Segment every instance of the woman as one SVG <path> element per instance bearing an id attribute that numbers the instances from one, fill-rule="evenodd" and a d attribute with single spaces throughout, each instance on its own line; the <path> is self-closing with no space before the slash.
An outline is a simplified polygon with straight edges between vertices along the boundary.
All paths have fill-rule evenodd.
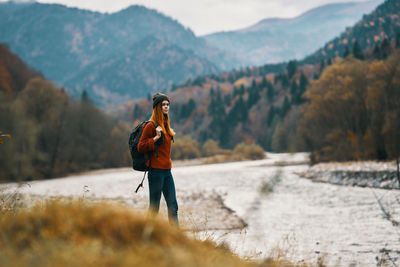
<path id="1" fill-rule="evenodd" d="M 148 179 L 149 183 L 149 194 L 150 204 L 149 209 L 156 214 L 158 214 L 161 196 L 161 193 L 163 193 L 168 209 L 168 216 L 170 223 L 174 223 L 178 226 L 178 207 L 173 177 L 171 171 L 172 164 L 170 155 L 171 147 L 171 141 L 175 133 L 170 127 L 168 112 L 169 112 L 170 100 L 166 95 L 157 92 L 153 97 L 153 112 L 150 121 L 152 121 L 145 126 L 140 140 L 138 144 L 138 151 L 142 153 L 150 153 L 151 156 L 147 164 L 150 167 Z"/>

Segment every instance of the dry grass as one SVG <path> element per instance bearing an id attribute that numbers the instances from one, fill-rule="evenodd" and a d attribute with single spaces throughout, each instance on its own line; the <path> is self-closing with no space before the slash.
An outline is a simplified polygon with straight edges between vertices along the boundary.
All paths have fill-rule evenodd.
<path id="1" fill-rule="evenodd" d="M 9 188 L 2 186 L 0 188 L 0 214 L 3 215 L 10 212 L 13 212 L 21 208 L 25 208 L 26 206 L 26 202 L 24 198 L 24 195 L 19 192 L 20 188 L 26 186 L 30 186 L 30 184 L 26 183 L 22 183 L 16 188 L 12 190 L 9 190 Z"/>
<path id="2" fill-rule="evenodd" d="M 128 208 L 105 203 L 89 204 L 85 201 L 67 201 L 57 200 L 35 205 L 31 208 L 18 209 L 14 212 L 2 214 L 0 221 L 0 266 L 129 266 L 296 266 L 284 260 L 267 260 L 261 263 L 243 260 L 236 256 L 224 245 L 218 246 L 210 241 L 200 241 L 189 238 L 183 232 L 163 221 L 135 214 Z"/>
<path id="3" fill-rule="evenodd" d="M 259 146 L 255 144 L 246 144 L 242 143 L 237 145 L 233 151 L 227 150 L 223 151 L 223 154 L 217 155 L 210 157 L 206 158 L 204 161 L 205 164 L 217 163 L 230 162 L 248 160 L 253 160 L 262 159 L 266 158 L 264 150 Z"/>

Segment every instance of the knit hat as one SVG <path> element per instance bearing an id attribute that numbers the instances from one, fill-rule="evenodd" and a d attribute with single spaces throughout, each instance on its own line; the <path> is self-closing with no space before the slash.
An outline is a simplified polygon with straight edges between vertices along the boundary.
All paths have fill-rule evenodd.
<path id="1" fill-rule="evenodd" d="M 161 103 L 165 100 L 167 100 L 169 103 L 170 101 L 167 95 L 161 93 L 157 93 L 153 95 L 153 110 L 157 105 L 157 104 Z"/>

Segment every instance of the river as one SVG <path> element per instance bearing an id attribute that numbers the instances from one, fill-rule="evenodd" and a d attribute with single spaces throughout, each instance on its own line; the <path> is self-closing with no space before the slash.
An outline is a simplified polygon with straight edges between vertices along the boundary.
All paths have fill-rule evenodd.
<path id="1" fill-rule="evenodd" d="M 277 154 L 268 153 L 268 158 L 263 160 L 190 166 L 178 166 L 173 169 L 179 206 L 179 213 L 183 228 L 194 230 L 193 234 L 200 238 L 210 238 L 218 242 L 225 242 L 234 251 L 243 257 L 264 258 L 284 252 L 285 256 L 296 262 L 305 261 L 315 263 L 321 256 L 329 266 L 376 266 L 379 259 L 385 256 L 389 264 L 399 264 L 400 250 L 400 227 L 392 225 L 390 221 L 385 218 L 375 197 L 379 198 L 392 215 L 400 214 L 400 191 L 341 186 L 323 183 L 315 183 L 296 174 L 306 170 L 307 153 Z M 148 196 L 147 185 L 135 195 L 134 190 L 141 179 L 141 173 L 126 168 L 90 172 L 52 180 L 33 182 L 19 190 L 22 194 L 34 196 L 36 200 L 46 196 L 72 196 L 93 199 L 113 199 L 129 205 L 140 211 L 145 210 Z M 160 209 L 165 210 L 164 203 Z"/>

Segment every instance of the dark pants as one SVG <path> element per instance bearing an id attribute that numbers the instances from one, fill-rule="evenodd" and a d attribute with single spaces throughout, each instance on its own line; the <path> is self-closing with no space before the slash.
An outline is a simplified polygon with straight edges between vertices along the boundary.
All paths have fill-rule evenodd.
<path id="1" fill-rule="evenodd" d="M 168 216 L 170 223 L 178 224 L 178 204 L 177 204 L 175 188 L 173 177 L 170 170 L 160 169 L 151 168 L 148 179 L 149 183 L 149 191 L 150 205 L 149 209 L 157 214 L 159 210 L 161 195 L 163 193 L 168 209 Z"/>

